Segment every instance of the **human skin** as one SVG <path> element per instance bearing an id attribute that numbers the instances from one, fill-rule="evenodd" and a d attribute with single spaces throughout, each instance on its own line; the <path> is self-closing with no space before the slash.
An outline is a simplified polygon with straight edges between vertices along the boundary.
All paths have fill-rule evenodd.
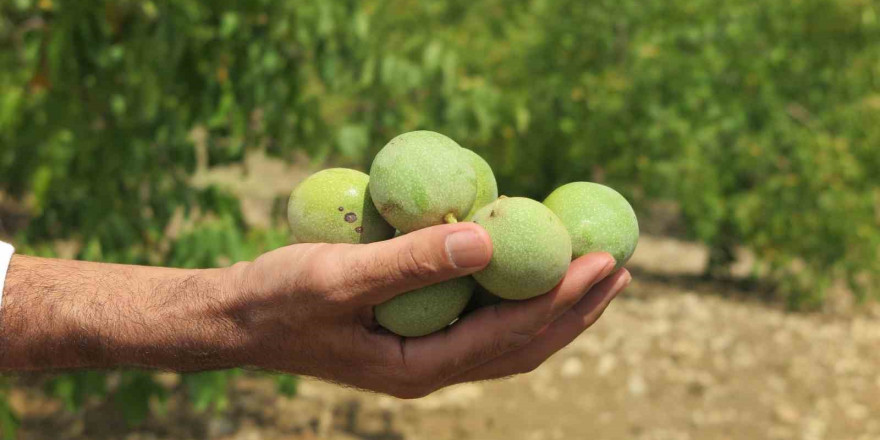
<path id="1" fill-rule="evenodd" d="M 573 261 L 564 279 L 550 293 L 521 302 L 506 302 L 481 308 L 444 330 L 419 338 L 401 338 L 376 325 L 371 308 L 395 296 L 413 289 L 474 272 L 486 266 L 491 256 L 491 241 L 482 227 L 466 222 L 422 229 L 387 241 L 361 245 L 339 244 L 296 244 L 268 252 L 252 262 L 241 262 L 227 268 L 191 270 L 85 262 L 14 255 L 9 269 L 0 312 L 0 371 L 38 371 L 87 368 L 104 369 L 126 367 L 187 371 L 242 367 L 299 374 L 404 398 L 418 398 L 451 384 L 497 378 L 531 371 L 590 326 L 631 279 L 625 268 L 612 273 L 615 261 L 606 253 L 589 254 Z"/>

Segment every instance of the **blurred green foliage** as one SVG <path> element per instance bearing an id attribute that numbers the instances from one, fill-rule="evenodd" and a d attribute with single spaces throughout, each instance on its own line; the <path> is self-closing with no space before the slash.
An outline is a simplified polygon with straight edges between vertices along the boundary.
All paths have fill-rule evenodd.
<path id="1" fill-rule="evenodd" d="M 9 0 L 0 7 L 0 192 L 26 200 L 31 220 L 15 239 L 25 249 L 46 254 L 53 240 L 74 239 L 84 244 L 78 258 L 134 263 L 208 266 L 250 257 L 287 241 L 283 231 L 248 231 L 235 199 L 214 188 L 194 188 L 189 178 L 199 164 L 191 133 L 196 126 L 207 130 L 208 166 L 239 161 L 250 147 L 290 160 L 300 150 L 316 160 L 367 167 L 373 154 L 392 136 L 418 127 L 440 131 L 483 154 L 494 167 L 504 193 L 541 198 L 560 183 L 576 180 L 600 180 L 621 190 L 643 212 L 652 200 L 676 201 L 691 236 L 711 246 L 713 271 L 730 264 L 735 246 L 751 248 L 761 264 L 755 273 L 776 283 L 794 306 L 818 306 L 830 281 L 843 278 L 860 298 L 877 293 L 880 257 L 880 4 L 866 0 L 802 0 L 787 2 L 688 0 L 505 1 L 423 0 L 331 1 L 135 0 Z M 170 243 L 164 231 L 176 213 L 207 219 Z"/>

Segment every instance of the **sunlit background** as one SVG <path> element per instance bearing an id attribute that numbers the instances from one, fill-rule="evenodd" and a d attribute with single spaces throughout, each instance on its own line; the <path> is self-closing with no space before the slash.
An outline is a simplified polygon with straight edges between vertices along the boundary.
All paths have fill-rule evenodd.
<path id="1" fill-rule="evenodd" d="M 401 401 L 295 377 L 236 371 L 184 375 L 128 372 L 11 376 L 1 380 L 0 423 L 5 438 L 40 439 L 535 439 L 880 439 L 880 314 L 877 304 L 880 256 L 880 4 L 871 0 L 592 0 L 253 1 L 217 0 L 3 0 L 0 4 L 0 238 L 14 242 L 22 253 L 91 260 L 185 267 L 223 266 L 290 242 L 283 214 L 290 189 L 309 173 L 331 165 L 367 169 L 374 154 L 393 136 L 416 128 L 440 131 L 482 155 L 494 168 L 502 194 L 542 198 L 561 183 L 586 179 L 614 186 L 632 202 L 644 233 L 630 266 L 636 280 L 596 326 L 533 373 L 503 381 L 458 386 L 416 401 Z"/>

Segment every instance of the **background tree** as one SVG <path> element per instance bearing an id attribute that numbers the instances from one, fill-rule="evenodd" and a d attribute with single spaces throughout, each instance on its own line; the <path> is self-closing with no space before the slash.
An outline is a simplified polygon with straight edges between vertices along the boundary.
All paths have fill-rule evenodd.
<path id="1" fill-rule="evenodd" d="M 822 0 L 760 4 L 748 1 L 678 0 L 656 3 L 628 0 L 506 2 L 502 0 L 258 1 L 13 0 L 0 5 L 0 195 L 23 207 L 24 227 L 3 226 L 25 252 L 52 256 L 57 240 L 77 242 L 75 258 L 129 263 L 207 266 L 250 257 L 288 242 L 282 226 L 268 230 L 247 226 L 235 197 L 215 187 L 194 185 L 191 177 L 198 168 L 242 161 L 247 149 L 258 149 L 288 161 L 304 151 L 312 160 L 366 168 L 373 154 L 394 134 L 423 127 L 443 132 L 486 156 L 508 193 L 541 198 L 562 181 L 601 180 L 621 189 L 642 213 L 651 201 L 672 200 L 680 209 L 687 235 L 711 247 L 711 273 L 723 273 L 738 245 L 751 249 L 758 258 L 754 275 L 775 284 L 792 306 L 817 307 L 830 281 L 843 278 L 860 299 L 875 294 L 880 264 L 880 10 L 873 2 Z M 162 394 L 148 373 L 125 373 L 111 392 L 123 400 L 132 421 L 144 416 L 148 398 Z M 87 394 L 108 392 L 104 375 L 92 372 L 57 377 L 49 387 L 73 407 Z M 197 406 L 223 401 L 228 371 L 185 377 Z M 167 231 L 175 216 L 185 218 L 189 227 L 172 236 Z M 0 422 L 11 427 L 9 410 L 0 404 Z M 205 133 L 201 157 L 192 133 Z M 278 380 L 291 392 L 295 383 L 287 377 Z"/>

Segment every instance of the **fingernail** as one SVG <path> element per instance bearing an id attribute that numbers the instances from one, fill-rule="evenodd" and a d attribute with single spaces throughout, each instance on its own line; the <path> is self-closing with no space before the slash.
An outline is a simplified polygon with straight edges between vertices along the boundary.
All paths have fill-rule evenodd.
<path id="1" fill-rule="evenodd" d="M 457 232 L 447 236 L 445 244 L 448 255 L 455 265 L 460 268 L 465 268 L 482 266 L 488 263 L 489 258 L 486 246 L 483 240 L 477 232 L 466 230 Z"/>
<path id="2" fill-rule="evenodd" d="M 612 297 L 617 295 L 621 291 L 629 285 L 632 279 L 631 274 L 627 272 L 625 275 L 615 282 L 611 292 Z"/>
<path id="3" fill-rule="evenodd" d="M 612 271 L 615 269 L 616 264 L 616 260 L 609 254 L 609 258 L 606 264 L 603 268 L 601 272 L 600 279 L 603 279 L 613 272 Z"/>

